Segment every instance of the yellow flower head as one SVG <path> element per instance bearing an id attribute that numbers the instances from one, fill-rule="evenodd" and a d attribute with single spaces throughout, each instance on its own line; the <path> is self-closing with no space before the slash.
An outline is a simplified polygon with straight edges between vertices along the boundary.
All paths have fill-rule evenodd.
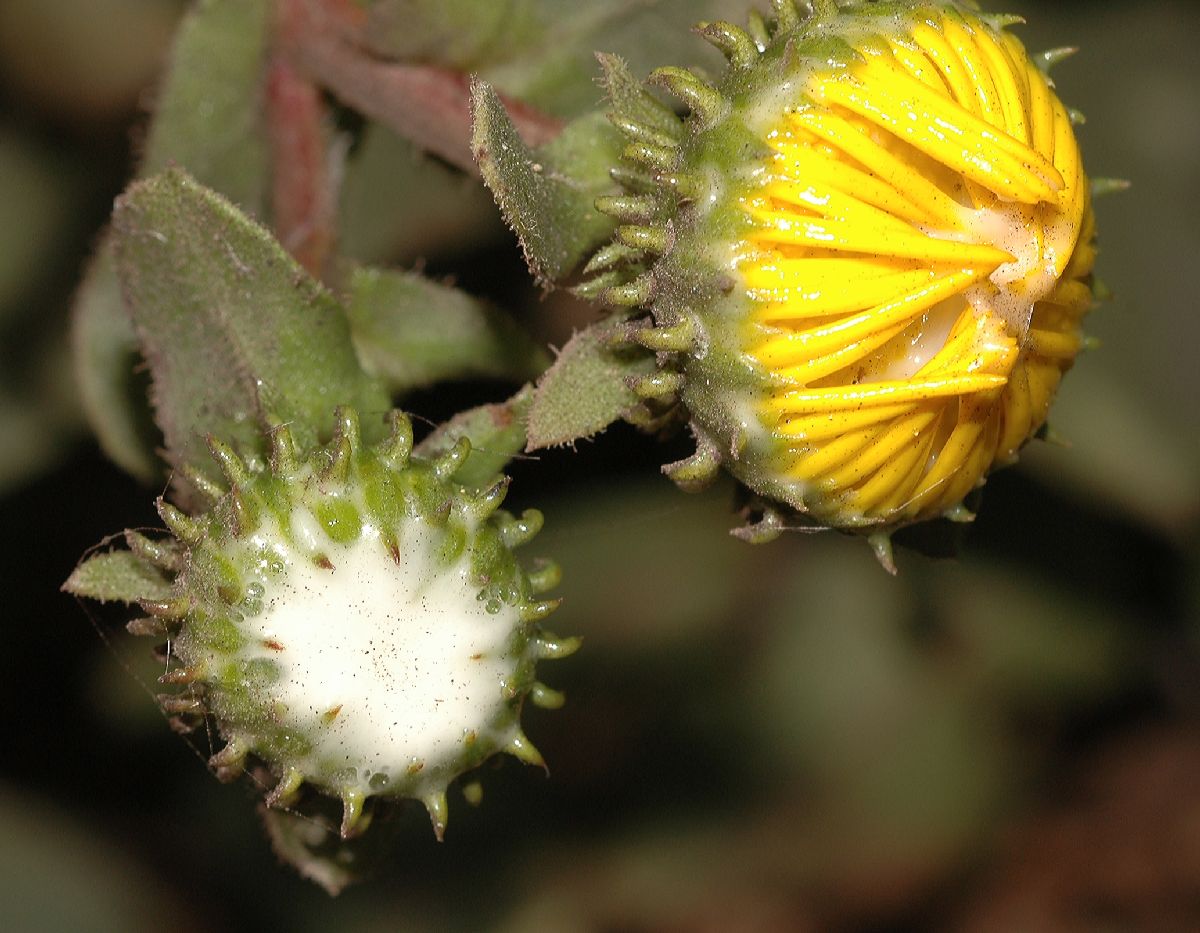
<path id="1" fill-rule="evenodd" d="M 643 119 L 617 119 L 634 138 L 628 183 L 642 191 L 601 205 L 626 221 L 640 210 L 642 223 L 620 227 L 617 238 L 640 277 L 609 294 L 617 303 L 649 303 L 656 326 L 641 335 L 674 378 L 652 380 L 645 394 L 677 387 L 701 446 L 697 456 L 673 468 L 681 480 L 693 483 L 721 462 L 753 490 L 823 524 L 870 530 L 928 518 L 953 510 L 993 466 L 1008 463 L 1043 423 L 1057 384 L 1081 347 L 1080 322 L 1091 305 L 1093 214 L 1070 113 L 1055 96 L 1050 81 L 1000 19 L 985 17 L 952 0 L 823 4 L 804 22 L 788 0 L 780 0 L 772 29 L 755 19 L 746 31 L 727 24 L 708 25 L 703 34 L 727 52 L 732 68 L 718 88 L 675 68 L 654 75 L 692 105 L 692 116 L 673 134 L 658 115 L 657 140 L 645 141 L 650 97 L 639 98 Z"/>

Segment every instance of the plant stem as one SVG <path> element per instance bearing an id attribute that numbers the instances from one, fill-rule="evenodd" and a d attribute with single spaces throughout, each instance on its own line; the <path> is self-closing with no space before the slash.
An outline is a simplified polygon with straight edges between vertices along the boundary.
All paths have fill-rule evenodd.
<path id="1" fill-rule="evenodd" d="M 334 238 L 334 193 L 330 169 L 324 105 L 317 87 L 282 57 L 276 56 L 269 66 L 267 78 L 267 112 L 272 165 L 272 216 L 276 235 L 284 247 L 314 276 L 321 277 L 332 247 Z"/>
<path id="2" fill-rule="evenodd" d="M 383 124 L 430 153 L 471 174 L 479 174 L 471 156 L 470 75 L 438 66 L 397 63 L 379 59 L 355 39 L 359 27 L 351 10 L 343 4 L 305 0 L 280 0 L 281 9 L 289 27 L 281 32 L 281 49 L 300 72 L 364 115 Z M 506 98 L 505 105 L 527 145 L 540 146 L 557 136 L 562 122 L 520 102 Z"/>

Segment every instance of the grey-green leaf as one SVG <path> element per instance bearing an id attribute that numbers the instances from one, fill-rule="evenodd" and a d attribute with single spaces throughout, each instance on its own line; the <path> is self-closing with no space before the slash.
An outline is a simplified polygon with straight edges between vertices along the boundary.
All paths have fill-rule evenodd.
<path id="1" fill-rule="evenodd" d="M 155 451 L 153 428 L 143 387 L 135 372 L 140 360 L 137 337 L 122 300 L 110 238 L 106 236 L 102 241 L 82 284 L 75 305 L 71 333 L 74 369 L 84 410 L 104 452 L 121 467 L 141 481 L 150 482 L 158 475 L 160 467 Z"/>
<path id="2" fill-rule="evenodd" d="M 471 451 L 467 459 L 454 476 L 456 482 L 477 488 L 485 487 L 496 481 L 510 460 L 526 446 L 526 424 L 533 395 L 532 387 L 526 386 L 506 402 L 481 406 L 462 412 L 439 427 L 418 445 L 415 452 L 420 457 L 431 459 L 449 450 L 459 438 L 466 436 L 471 441 Z"/>
<path id="3" fill-rule="evenodd" d="M 696 66 L 716 72 L 722 65 L 720 54 L 695 36 L 693 27 L 700 21 L 728 20 L 742 23 L 749 8 L 767 6 L 760 0 L 610 0 L 581 3 L 576 0 L 550 0 L 554 10 L 552 29 L 548 30 L 541 45 L 509 63 L 486 71 L 486 76 L 505 91 L 555 114 L 576 114 L 596 105 L 594 50 L 603 49 L 615 51 L 628 61 L 635 74 L 643 75 L 660 65 Z"/>
<path id="4" fill-rule="evenodd" d="M 593 325 L 578 333 L 564 346 L 555 363 L 537 384 L 528 422 L 528 451 L 569 443 L 597 434 L 622 417 L 637 404 L 638 398 L 626 383 L 629 378 L 652 373 L 656 365 L 653 357 L 643 352 L 616 352 L 609 346 L 620 323 L 605 321 Z"/>
<path id="5" fill-rule="evenodd" d="M 141 172 L 144 176 L 178 163 L 202 183 L 227 195 L 246 209 L 262 213 L 268 178 L 267 148 L 261 104 L 262 70 L 267 45 L 270 5 L 266 0 L 206 0 L 196 4 L 181 25 L 174 41 L 169 68 L 157 98 L 155 118 L 150 125 Z M 112 254 L 111 237 L 106 233 L 74 303 L 72 337 L 75 373 L 88 419 L 105 453 L 124 469 L 143 481 L 151 482 L 160 471 L 147 402 L 134 370 L 140 361 L 136 334 L 123 306 Z"/>
<path id="6" fill-rule="evenodd" d="M 448 379 L 491 377 L 522 382 L 536 378 L 550 363 L 549 355 L 505 313 L 454 288 L 431 281 L 416 273 L 356 267 L 350 275 L 347 307 L 353 339 L 364 368 L 386 382 L 395 394 Z"/>
<path id="7" fill-rule="evenodd" d="M 405 60 L 430 61 L 463 70 L 474 70 L 490 62 L 517 57 L 546 32 L 545 0 L 518 0 L 501 3 L 491 0 L 374 0 L 369 4 L 364 38 L 377 52 Z"/>
<path id="8" fill-rule="evenodd" d="M 204 184 L 216 189 L 247 210 L 262 215 L 268 179 L 268 148 L 262 110 L 263 71 L 273 4 L 267 0 L 202 0 L 180 26 L 172 51 L 170 68 L 159 95 L 146 144 L 140 175 L 147 176 L 176 163 Z"/>
<path id="9" fill-rule="evenodd" d="M 131 604 L 146 600 L 163 600 L 170 597 L 172 590 L 171 582 L 152 564 L 129 551 L 116 550 L 92 555 L 79 564 L 62 587 L 72 595 L 93 599 L 101 602 L 118 601 Z"/>
<path id="10" fill-rule="evenodd" d="M 152 375 L 155 412 L 165 438 L 168 459 L 175 467 L 187 465 L 216 478 L 204 437 L 210 432 L 248 453 L 263 449 L 262 430 L 271 418 L 288 422 L 299 443 L 310 446 L 331 429 L 333 407 L 347 403 L 358 408 L 368 440 L 382 433 L 382 415 L 391 405 L 382 383 L 364 373 L 355 356 L 344 310 L 336 299 L 300 267 L 267 232 L 222 196 L 202 187 L 180 170 L 172 170 L 132 186 L 117 204 L 113 219 L 118 273 Z"/>
<path id="11" fill-rule="evenodd" d="M 368 22 L 362 40 L 383 57 L 430 62 L 479 74 L 505 92 L 554 115 L 572 117 L 596 107 L 594 49 L 613 49 L 629 61 L 635 73 L 643 74 L 662 64 L 719 68 L 721 56 L 694 35 L 692 27 L 701 20 L 743 21 L 748 7 L 766 5 L 753 0 L 506 0 L 368 0 Z"/>
<path id="12" fill-rule="evenodd" d="M 612 236 L 613 221 L 594 209 L 595 197 L 613 189 L 608 170 L 618 162 L 622 144 L 618 133 L 600 113 L 589 114 L 569 124 L 551 144 L 531 151 L 522 140 L 494 89 L 480 81 L 472 86 L 473 155 L 507 222 L 517 235 L 531 272 L 543 285 L 561 279 L 570 272 L 588 252 Z"/>

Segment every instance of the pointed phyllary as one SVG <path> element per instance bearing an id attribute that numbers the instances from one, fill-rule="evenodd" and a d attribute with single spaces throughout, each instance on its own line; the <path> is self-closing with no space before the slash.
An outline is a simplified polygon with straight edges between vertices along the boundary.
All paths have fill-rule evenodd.
<path id="1" fill-rule="evenodd" d="M 556 566 L 544 561 L 528 574 L 512 552 L 541 529 L 542 515 L 531 510 L 518 517 L 500 509 L 509 482 L 500 480 L 478 491 L 452 481 L 472 449 L 465 438 L 429 460 L 412 455 L 412 428 L 406 416 L 392 412 L 389 433 L 377 446 L 362 443 L 355 411 L 339 408 L 331 441 L 311 451 L 299 450 L 286 424 L 271 431 L 268 459 L 246 458 L 218 439 L 208 442 L 225 484 L 209 481 L 194 487 L 211 498 L 205 510 L 191 516 L 161 500 L 158 509 L 172 537 L 127 536 L 130 552 L 107 552 L 83 564 L 66 586 L 76 594 L 107 598 L 95 581 L 108 568 L 139 560 L 154 597 L 137 599 L 146 615 L 131 630 L 168 640 L 172 669 L 161 680 L 179 689 L 160 700 L 183 729 L 209 719 L 226 743 L 210 762 L 218 777 L 230 781 L 248 770 L 274 775 L 265 802 L 272 808 L 303 807 L 314 791 L 342 802 L 341 836 L 348 839 L 368 829 L 377 798 L 412 799 L 425 804 L 440 839 L 447 822 L 446 788 L 455 778 L 502 751 L 530 764 L 544 764 L 520 726 L 523 701 L 550 708 L 561 704 L 561 695 L 535 680 L 536 661 L 568 655 L 579 643 L 543 632 L 539 624 L 558 604 L 540 597 L 560 580 Z"/>
<path id="2" fill-rule="evenodd" d="M 872 535 L 878 549 L 894 527 L 959 511 L 963 498 L 1041 429 L 1061 378 L 1084 345 L 1080 322 L 1092 306 L 1093 222 L 1091 195 L 1068 111 L 1044 71 L 1072 50 L 1030 56 L 1007 27 L 1014 21 L 953 0 L 814 3 L 811 10 L 776 0 L 770 20 L 754 15 L 745 28 L 729 23 L 702 23 L 698 33 L 726 56 L 730 66 L 717 82 L 678 68 L 658 68 L 648 82 L 676 96 L 690 112 L 682 119 L 634 80 L 617 59 L 602 57 L 614 124 L 628 140 L 616 177 L 626 191 L 596 203 L 620 225 L 586 270 L 596 278 L 593 293 L 628 317 L 627 338 L 656 353 L 658 372 L 629 383 L 653 411 L 682 405 L 697 443 L 697 454 L 665 469 L 683 488 L 696 489 L 724 467 L 778 513 L 749 536 L 758 541 L 790 523 L 831 526 Z"/>

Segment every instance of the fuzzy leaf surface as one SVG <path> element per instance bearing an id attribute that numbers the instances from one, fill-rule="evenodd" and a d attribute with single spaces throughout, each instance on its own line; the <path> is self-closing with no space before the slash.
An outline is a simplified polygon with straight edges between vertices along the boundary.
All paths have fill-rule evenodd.
<path id="1" fill-rule="evenodd" d="M 267 145 L 261 117 L 261 76 L 267 44 L 270 4 L 265 0 L 206 0 L 196 4 L 181 24 L 173 46 L 169 67 L 158 96 L 155 117 L 149 128 L 141 174 L 154 173 L 173 163 L 184 166 L 195 178 L 252 211 L 263 211 L 268 175 Z M 105 234 L 74 302 L 72 339 L 75 372 L 87 417 L 105 453 L 127 472 L 144 481 L 151 482 L 160 470 L 147 404 L 134 375 L 140 360 L 136 333 L 124 307 L 116 274 L 111 235 Z"/>
<path id="2" fill-rule="evenodd" d="M 262 430 L 268 415 L 289 423 L 299 443 L 308 447 L 329 431 L 334 406 L 347 403 L 358 408 L 369 441 L 382 431 L 381 415 L 391 404 L 381 383 L 365 374 L 355 356 L 344 310 L 333 296 L 304 272 L 268 233 L 222 196 L 202 187 L 178 169 L 134 185 L 118 202 L 114 217 L 118 272 L 152 375 L 154 404 L 172 465 L 189 465 L 216 479 L 204 437 L 210 433 L 249 453 L 263 449 Z"/>
<path id="3" fill-rule="evenodd" d="M 544 14 L 547 0 L 520 0 L 498 3 L 493 0 L 376 0 L 368 6 L 366 37 L 374 50 L 393 58 L 433 62 L 465 70 L 473 70 L 492 62 L 520 55 L 546 31 Z"/>
<path id="4" fill-rule="evenodd" d="M 480 489 L 496 481 L 510 460 L 526 446 L 526 424 L 533 396 L 533 387 L 526 386 L 506 402 L 479 406 L 460 413 L 440 426 L 417 446 L 415 454 L 429 460 L 450 449 L 458 439 L 465 436 L 471 441 L 471 452 L 463 465 L 454 475 L 455 482 Z"/>
<path id="5" fill-rule="evenodd" d="M 64 591 L 76 596 L 89 598 L 101 602 L 118 601 L 131 604 L 144 600 L 164 600 L 172 594 L 171 582 L 153 565 L 129 551 L 115 550 L 92 555 L 79 564 L 63 586 Z"/>
<path id="6" fill-rule="evenodd" d="M 137 336 L 124 306 L 116 270 L 112 239 L 106 234 L 91 262 L 76 300 L 71 336 L 74 369 L 82 403 L 90 425 L 105 453 L 124 470 L 143 482 L 151 482 L 159 473 L 160 465 L 154 450 L 153 428 L 144 391 L 135 374 L 140 357 Z"/>
<path id="7" fill-rule="evenodd" d="M 150 127 L 140 174 L 144 177 L 161 171 L 173 163 L 180 165 L 204 185 L 216 189 L 243 208 L 262 216 L 268 182 L 268 147 L 262 111 L 263 69 L 268 43 L 272 4 L 266 0 L 201 0 L 184 20 L 172 49 L 170 67 L 156 103 L 155 117 Z"/>
<path id="8" fill-rule="evenodd" d="M 719 69 L 722 58 L 690 31 L 697 21 L 726 19 L 741 23 L 754 0 L 540 0 L 511 0 L 502 4 L 491 0 L 373 0 L 369 5 L 363 39 L 376 52 L 386 57 L 429 62 L 478 73 L 496 86 L 538 108 L 561 117 L 573 117 L 596 107 L 594 49 L 613 49 L 628 59 L 639 76 L 664 63 Z"/>
<path id="9" fill-rule="evenodd" d="M 473 156 L 507 223 L 517 235 L 531 272 L 543 285 L 565 277 L 587 253 L 612 235 L 614 221 L 594 209 L 595 197 L 613 189 L 608 170 L 617 163 L 622 144 L 618 133 L 600 113 L 589 114 L 569 124 L 554 141 L 534 151 L 525 145 L 492 86 L 477 81 L 472 87 Z"/>
<path id="10" fill-rule="evenodd" d="M 357 267 L 351 274 L 347 307 L 353 339 L 363 366 L 396 393 L 450 379 L 486 377 L 523 381 L 535 378 L 550 364 L 549 356 L 507 314 L 454 288 L 430 280 L 415 273 Z"/>
<path id="11" fill-rule="evenodd" d="M 656 366 L 655 358 L 643 352 L 627 354 L 611 350 L 610 343 L 620 325 L 613 321 L 602 321 L 574 335 L 563 348 L 554 364 L 538 382 L 529 415 L 527 450 L 531 451 L 568 443 L 597 434 L 622 417 L 637 404 L 638 398 L 627 383 L 628 379 L 653 372 Z"/>

